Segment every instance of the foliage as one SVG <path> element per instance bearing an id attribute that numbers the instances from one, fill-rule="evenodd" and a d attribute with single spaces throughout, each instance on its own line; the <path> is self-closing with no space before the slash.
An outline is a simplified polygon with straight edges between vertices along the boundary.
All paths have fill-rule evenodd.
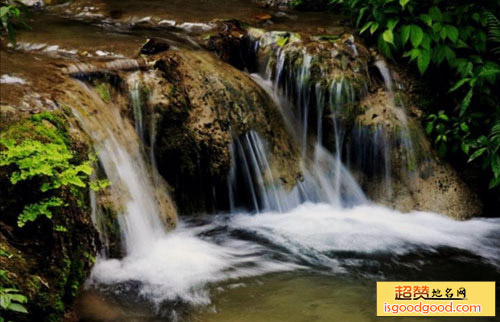
<path id="1" fill-rule="evenodd" d="M 485 14 L 487 21 L 489 37 L 490 42 L 495 46 L 497 47 L 492 48 L 491 51 L 500 58 L 500 22 L 498 18 L 492 13 L 488 11 Z"/>
<path id="2" fill-rule="evenodd" d="M 341 6 L 352 18 L 354 24 L 361 29 L 359 33 L 377 45 L 381 53 L 391 59 L 401 62 L 407 62 L 429 81 L 447 84 L 446 106 L 437 107 L 438 111 L 429 115 L 426 126 L 428 135 L 431 135 L 442 157 L 448 153 L 459 153 L 467 156 L 469 162 L 480 162 L 484 168 L 489 167 L 493 173 L 489 187 L 494 187 L 500 184 L 499 128 L 500 118 L 499 94 L 497 89 L 500 77 L 500 66 L 498 62 L 500 51 L 500 24 L 498 18 L 499 6 L 496 0 L 469 1 L 433 0 L 426 1 L 408 0 L 330 0 L 332 5 Z"/>
<path id="3" fill-rule="evenodd" d="M 15 44 L 15 31 L 14 26 L 17 24 L 29 28 L 26 24 L 22 16 L 26 9 L 26 8 L 20 1 L 16 0 L 2 0 L 0 3 L 0 20 L 1 24 L 0 29 L 0 33 L 6 33 L 11 43 Z"/>
<path id="4" fill-rule="evenodd" d="M 6 288 L 0 287 L 0 308 L 4 310 L 12 311 L 22 313 L 28 313 L 26 309 L 23 304 L 27 302 L 26 296 L 20 294 L 18 290 L 14 288 Z"/>
<path id="5" fill-rule="evenodd" d="M 0 166 L 14 166 L 15 170 L 10 174 L 10 182 L 14 185 L 22 181 L 39 179 L 40 185 L 39 189 L 46 197 L 34 203 L 26 205 L 23 211 L 18 217 L 18 226 L 23 227 L 27 222 L 34 221 L 41 216 L 52 219 L 52 209 L 65 205 L 61 195 L 61 190 L 67 188 L 74 193 L 76 189 L 87 187 L 87 181 L 93 170 L 91 164 L 96 158 L 91 158 L 82 162 L 75 162 L 75 152 L 70 149 L 69 142 L 62 120 L 50 113 L 45 112 L 33 116 L 22 124 L 13 126 L 0 136 L 0 147 L 4 147 L 0 154 Z M 92 188 L 97 189 L 105 188 L 109 183 L 99 181 L 92 183 Z"/>
<path id="6" fill-rule="evenodd" d="M 0 309 L 8 311 L 23 313 L 28 313 L 26 309 L 23 304 L 27 303 L 27 297 L 19 293 L 17 289 L 13 288 L 6 288 L 0 285 Z M 8 272 L 0 268 L 0 281 L 9 283 Z M 0 315 L 0 322 L 4 320 Z"/>

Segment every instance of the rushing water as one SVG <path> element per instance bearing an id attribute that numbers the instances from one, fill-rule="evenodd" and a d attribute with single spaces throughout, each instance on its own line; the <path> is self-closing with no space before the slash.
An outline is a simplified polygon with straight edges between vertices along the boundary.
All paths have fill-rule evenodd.
<path id="1" fill-rule="evenodd" d="M 123 259 L 99 258 L 88 281 L 88 289 L 77 302 L 76 309 L 83 320 L 95 321 L 333 321 L 375 321 L 375 280 L 496 280 L 500 271 L 500 219 L 478 219 L 460 222 L 438 214 L 423 212 L 403 213 L 370 203 L 348 168 L 353 164 L 382 176 L 380 189 L 391 191 L 390 139 L 383 127 L 355 129 L 350 138 L 356 151 L 348 166 L 343 163 L 347 135 L 339 116 L 346 104 L 352 104 L 358 94 L 348 82 L 339 78 L 325 86 L 319 83 L 310 85 L 312 56 L 304 51 L 301 65 L 296 69 L 286 67 L 286 52 L 279 50 L 274 52 L 276 64 L 260 66 L 259 73 L 250 75 L 278 105 L 289 133 L 301 148 L 303 177 L 290 192 L 274 177 L 267 144 L 258 133 L 251 131 L 233 139 L 231 147 L 233 163 L 228 183 L 231 212 L 188 218 L 181 217 L 176 229 L 169 232 L 165 227 L 166 217 L 175 213 L 166 188 L 156 172 L 154 151 L 144 148 L 144 138 L 155 139 L 154 120 L 147 120 L 137 74 L 127 79 L 135 124 L 124 118 L 118 105 L 105 103 L 93 89 L 79 81 L 77 86 L 90 97 L 95 104 L 90 111 L 73 108 L 85 131 L 93 138 L 102 168 L 112 183 L 110 194 L 118 204 L 120 227 L 126 253 Z M 143 40 L 144 30 L 125 33 L 105 33 L 100 27 L 48 17 L 38 21 L 40 28 L 21 34 L 18 50 L 59 57 L 119 57 L 132 55 Z M 205 28 L 210 19 L 221 16 L 219 9 L 200 0 L 190 0 L 191 8 L 174 1 L 166 5 L 158 1 L 125 1 L 132 5 L 122 10 L 121 1 L 104 1 L 119 18 L 120 23 L 155 21 L 168 26 L 172 15 L 178 18 L 172 24 L 179 29 Z M 293 25 L 294 17 L 276 21 L 278 26 L 292 25 L 296 28 L 316 28 L 312 14 Z M 392 99 L 396 89 L 387 66 L 381 62 L 377 65 Z M 235 0 L 230 3 L 243 17 L 261 12 L 243 1 Z M 335 140 L 327 145 L 323 138 L 326 131 L 323 118 L 330 115 Z M 398 139 L 411 154 L 413 148 L 410 136 L 405 129 Z M 23 83 L 24 79 L 3 74 L 0 83 Z M 93 195 L 94 218 L 98 221 L 97 201 Z M 73 36 L 88 33 L 97 35 L 91 39 Z M 53 37 L 63 24 L 67 28 Z M 405 121 L 404 106 L 400 117 Z"/>
<path id="2" fill-rule="evenodd" d="M 374 313 L 374 280 L 417 278 L 422 279 L 494 279 L 500 268 L 500 221 L 496 219 L 477 219 L 461 222 L 436 214 L 424 212 L 401 213 L 369 202 L 338 155 L 325 150 L 320 141 L 299 141 L 313 152 L 304 153 L 303 166 L 304 177 L 292 191 L 287 191 L 273 178 L 266 143 L 256 132 L 251 131 L 240 137 L 235 137 L 232 146 L 233 165 L 228 184 L 232 208 L 231 213 L 182 219 L 174 231 L 166 233 L 148 220 L 158 223 L 158 210 L 148 205 L 155 202 L 143 195 L 140 205 L 133 202 L 125 204 L 123 232 L 128 254 L 124 259 L 99 259 L 92 271 L 88 284 L 101 291 L 99 303 L 125 320 L 153 318 L 178 321 L 328 321 L 334 316 L 351 321 L 372 321 Z M 102 144 L 100 157 L 107 172 L 106 160 L 110 159 L 119 177 L 131 191 L 144 192 L 153 182 L 136 178 L 137 169 L 147 168 L 116 145 L 116 140 L 111 144 Z M 287 108 L 276 87 L 255 76 L 280 105 L 285 118 L 306 126 L 303 119 L 285 115 Z M 79 303 L 82 314 L 94 314 L 87 301 L 97 295 L 88 294 Z M 135 100 L 137 87 L 131 86 L 133 108 L 141 111 L 140 100 Z M 136 130 L 142 129 L 142 119 L 136 112 Z M 477 273 L 464 275 L 458 272 L 464 267 Z M 137 309 L 130 309 L 130 303 L 137 305 Z M 434 265 L 446 265 L 435 270 Z"/>
<path id="3" fill-rule="evenodd" d="M 460 278 L 465 279 L 493 279 L 499 270 L 500 244 L 496 234 L 500 229 L 500 221 L 491 219 L 476 219 L 465 222 L 459 222 L 436 214 L 420 212 L 404 214 L 374 205 L 359 206 L 347 209 L 326 204 L 305 203 L 287 213 L 267 212 L 258 214 L 236 213 L 228 215 L 208 216 L 183 222 L 176 230 L 151 244 L 148 251 L 138 256 L 130 256 L 124 259 L 99 262 L 93 270 L 92 281 L 108 285 L 104 290 L 113 290 L 125 298 L 139 300 L 132 295 L 138 290 L 141 298 L 155 304 L 150 309 L 168 319 L 175 315 L 182 321 L 288 321 L 288 315 L 293 312 L 290 321 L 303 321 L 314 316 L 317 321 L 330 321 L 336 311 L 350 321 L 371 321 L 374 314 L 374 280 L 419 278 L 419 280 Z M 128 300 L 123 300 L 121 310 L 133 316 L 126 308 Z"/>

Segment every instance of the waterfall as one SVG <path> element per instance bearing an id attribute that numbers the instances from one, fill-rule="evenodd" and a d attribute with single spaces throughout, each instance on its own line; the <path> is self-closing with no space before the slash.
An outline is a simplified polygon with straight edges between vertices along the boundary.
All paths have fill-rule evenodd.
<path id="1" fill-rule="evenodd" d="M 204 287 L 208 283 L 229 279 L 297 269 L 299 265 L 268 258 L 263 247 L 248 242 L 235 240 L 219 241 L 202 239 L 197 235 L 211 229 L 210 225 L 200 228 L 186 229 L 181 221 L 174 232 L 167 232 L 167 228 L 176 218 L 176 211 L 168 194 L 166 185 L 154 169 L 150 167 L 139 134 L 128 119 L 123 118 L 120 107 L 111 102 L 105 103 L 93 89 L 83 82 L 75 81 L 77 86 L 88 96 L 92 104 L 85 107 L 74 107 L 73 112 L 86 132 L 92 137 L 100 164 L 112 184 L 109 189 L 116 209 L 126 256 L 122 259 L 109 259 L 105 250 L 94 266 L 88 284 L 96 286 L 116 285 L 121 291 L 120 285 L 129 288 L 132 281 L 139 283 L 139 293 L 156 304 L 158 309 L 164 301 L 181 301 L 196 304 L 210 304 L 210 298 Z M 266 162 L 264 148 L 256 136 L 249 134 L 245 142 L 256 157 L 248 162 L 265 168 Z M 92 217 L 99 229 L 101 220 L 95 193 L 91 193 Z M 280 198 L 267 199 L 269 206 Z M 270 197 L 271 191 L 264 190 Z M 129 89 L 134 92 L 135 87 Z"/>
<path id="2" fill-rule="evenodd" d="M 175 220 L 175 212 L 165 186 L 154 184 L 141 145 L 141 141 L 133 127 L 121 116 L 120 109 L 113 104 L 105 104 L 95 92 L 82 82 L 78 82 L 79 86 L 92 98 L 94 113 L 88 109 L 84 111 L 75 108 L 73 112 L 77 117 L 85 131 L 92 137 L 99 160 L 108 178 L 112 182 L 111 195 L 119 213 L 118 219 L 127 255 L 143 254 L 158 239 L 166 235 L 165 225 L 168 219 Z"/>
<path id="3" fill-rule="evenodd" d="M 142 94 L 141 92 L 140 81 L 138 78 L 139 73 L 134 73 L 129 77 L 128 82 L 130 96 L 130 100 L 132 105 L 133 112 L 135 125 L 135 128 L 141 140 L 144 141 L 144 121 L 143 123 L 144 112 L 142 108 L 143 107 Z"/>
<path id="4" fill-rule="evenodd" d="M 269 95 L 279 109 L 289 136 L 300 144 L 300 177 L 290 186 L 280 181 L 273 154 L 264 134 L 252 129 L 239 135 L 234 134 L 230 149 L 232 161 L 230 172 L 227 179 L 230 213 L 181 219 L 175 230 L 167 232 L 166 223 L 175 220 L 175 212 L 164 182 L 157 174 L 153 148 L 155 137 L 155 116 L 146 105 L 147 98 L 141 96 L 139 88 L 146 74 L 139 76 L 132 74 L 128 80 L 129 97 L 135 112 L 133 121 L 125 118 L 120 106 L 113 102 L 104 103 L 94 89 L 77 80 L 77 85 L 90 99 L 92 106 L 73 109 L 84 130 L 93 138 L 101 166 L 112 184 L 110 194 L 115 202 L 126 255 L 121 259 L 108 259 L 105 252 L 94 266 L 88 285 L 123 296 L 138 297 L 152 303 L 156 313 L 177 319 L 180 304 L 209 306 L 214 292 L 223 292 L 227 280 L 243 280 L 265 274 L 299 270 L 315 272 L 320 269 L 322 274 L 344 274 L 378 264 L 380 254 L 397 263 L 398 257 L 413 252 L 439 252 L 441 248 L 451 247 L 465 253 L 472 252 L 494 266 L 499 262 L 498 241 L 492 237 L 499 229 L 500 222 L 481 219 L 460 223 L 433 213 L 414 212 L 407 215 L 370 203 L 344 161 L 373 169 L 375 173 L 384 173 L 386 184 L 390 185 L 390 151 L 385 147 L 389 139 L 383 127 L 360 127 L 354 131 L 358 158 L 350 160 L 350 150 L 345 147 L 347 132 L 343 122 L 343 114 L 358 94 L 345 79 L 339 78 L 326 85 L 321 83 L 295 85 L 286 90 L 272 78 L 256 74 L 251 76 Z M 93 218 L 99 224 L 96 196 L 92 194 Z M 307 60 L 299 73 L 305 78 L 311 77 Z M 286 93 L 305 91 L 298 101 Z M 325 131 L 333 132 L 333 140 L 325 140 Z M 149 142 L 149 150 L 143 145 Z"/>
<path id="5" fill-rule="evenodd" d="M 275 69 L 268 63 L 263 75 L 252 74 L 253 79 L 267 92 L 276 104 L 284 120 L 289 136 L 295 138 L 299 143 L 302 156 L 301 169 L 304 177 L 298 179 L 294 188 L 289 191 L 273 176 L 273 167 L 270 154 L 265 143 L 258 133 L 252 131 L 233 139 L 232 152 L 232 168 L 228 182 L 231 207 L 232 211 L 239 204 L 257 212 L 270 211 L 287 212 L 305 202 L 324 202 L 340 207 L 350 206 L 368 202 L 357 182 L 343 164 L 342 157 L 344 130 L 337 114 L 343 107 L 345 97 L 352 103 L 355 95 L 353 89 L 342 80 L 332 82 L 327 93 L 320 83 L 310 84 L 312 56 L 303 51 L 303 61 L 297 72 L 286 67 L 286 56 L 283 49 L 277 50 Z M 322 138 L 323 124 L 323 106 L 327 101 L 334 132 L 334 154 L 323 146 Z M 316 133 L 310 134 L 309 125 L 311 121 L 308 116 L 316 111 Z M 311 140 L 311 136 L 317 139 Z"/>
<path id="6" fill-rule="evenodd" d="M 368 78 L 347 78 L 342 71 L 329 70 L 316 60 L 333 55 L 330 59 L 335 60 L 335 49 L 321 51 L 314 56 L 307 51 L 308 47 L 291 44 L 284 46 L 273 46 L 271 39 L 277 36 L 270 32 L 255 40 L 255 56 L 264 58 L 264 64 L 257 66 L 258 76 L 253 76 L 261 86 L 268 87 L 279 106 L 291 136 L 296 136 L 300 144 L 303 158 L 313 155 L 319 146 L 332 151 L 337 167 L 345 161 L 349 170 L 357 170 L 377 180 L 389 198 L 393 194 L 392 178 L 396 172 L 400 177 L 411 178 L 420 162 L 414 152 L 419 146 L 417 130 L 411 130 L 403 99 L 396 100 L 398 84 L 393 80 L 388 65 L 380 58 L 373 65 L 379 70 L 383 83 L 380 91 L 386 92 L 388 98 L 383 113 L 389 118 L 394 119 L 394 128 L 388 127 L 386 122 L 375 120 L 359 121 L 359 116 L 353 121 L 362 100 L 371 95 L 368 91 Z M 359 55 L 358 50 L 351 42 L 347 42 L 355 58 Z M 396 166 L 393 156 L 397 152 L 399 159 Z M 313 145 L 310 140 L 314 140 L 318 143 Z M 338 183 L 334 190 L 340 190 Z M 374 118 L 382 116 L 373 114 Z"/>

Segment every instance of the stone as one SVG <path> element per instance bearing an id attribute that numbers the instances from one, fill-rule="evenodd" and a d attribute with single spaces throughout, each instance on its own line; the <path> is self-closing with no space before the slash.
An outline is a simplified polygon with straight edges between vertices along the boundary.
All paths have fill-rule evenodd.
<path id="1" fill-rule="evenodd" d="M 167 51 L 170 47 L 169 43 L 163 40 L 156 38 L 151 38 L 147 40 L 147 41 L 142 47 L 140 51 L 141 54 L 150 55 L 156 54 L 162 52 Z"/>

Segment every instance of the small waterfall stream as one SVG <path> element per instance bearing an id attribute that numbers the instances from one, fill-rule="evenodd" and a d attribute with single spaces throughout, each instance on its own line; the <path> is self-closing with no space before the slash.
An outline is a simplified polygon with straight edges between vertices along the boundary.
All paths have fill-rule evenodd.
<path id="1" fill-rule="evenodd" d="M 166 235 L 167 218 L 175 220 L 175 210 L 164 185 L 155 185 L 151 178 L 150 172 L 143 154 L 139 138 L 134 129 L 122 117 L 119 110 L 116 106 L 104 103 L 98 95 L 82 82 L 78 82 L 80 86 L 92 99 L 94 112 L 88 110 L 82 111 L 74 108 L 74 113 L 80 121 L 86 132 L 90 134 L 96 144 L 95 148 L 102 166 L 107 176 L 112 183 L 111 195 L 115 203 L 119 205 L 118 209 L 123 212 L 118 218 L 127 254 L 142 254 L 158 239 Z"/>
<path id="2" fill-rule="evenodd" d="M 499 240 L 493 236 L 500 230 L 500 221 L 493 219 L 475 219 L 462 223 L 427 211 L 405 214 L 371 203 L 364 194 L 350 168 L 344 162 L 370 168 L 377 173 L 383 173 L 385 189 L 391 190 L 389 139 L 384 128 L 376 126 L 374 131 L 361 126 L 353 131 L 357 154 L 344 157 L 347 133 L 342 117 L 347 104 L 355 104 L 356 91 L 343 78 L 328 84 L 309 85 L 311 59 L 306 56 L 297 74 L 286 75 L 284 58 L 278 58 L 277 71 L 251 75 L 278 106 L 289 134 L 300 146 L 302 177 L 289 189 L 279 179 L 275 172 L 273 157 L 263 136 L 253 129 L 241 135 L 234 135 L 231 147 L 232 166 L 228 178 L 230 213 L 181 219 L 174 231 L 167 232 L 165 223 L 176 218 L 176 213 L 162 179 L 157 175 L 154 151 L 148 156 L 144 147 L 146 135 L 155 140 L 155 122 L 144 117 L 145 108 L 137 76 L 130 77 L 128 84 L 134 119 L 133 123 L 123 117 L 118 105 L 103 102 L 93 88 L 81 82 L 77 82 L 95 104 L 93 111 L 74 109 L 83 127 L 93 138 L 101 165 L 112 183 L 111 195 L 122 208 L 118 218 L 127 255 L 122 259 L 99 258 L 94 268 L 88 284 L 102 291 L 148 301 L 156 314 L 178 321 L 190 321 L 190 314 L 198 314 L 201 307 L 209 307 L 218 295 L 246 285 L 246 281 L 254 281 L 265 275 L 296 274 L 358 277 L 383 279 L 388 276 L 376 269 L 385 261 L 401 262 L 396 269 L 406 266 L 417 267 L 423 264 L 404 257 L 413 254 L 435 254 L 444 249 L 452 249 L 462 256 L 479 256 L 484 263 L 498 268 L 500 264 Z M 334 142 L 324 140 L 325 124 L 333 131 Z M 190 307 L 187 318 L 178 305 Z M 387 90 L 392 91 L 392 81 L 386 77 Z M 403 130 L 400 142 L 409 138 Z M 381 64 L 381 75 L 388 73 Z M 405 146 L 411 150 L 411 141 Z"/>
<path id="3" fill-rule="evenodd" d="M 55 110 L 74 115 L 83 131 L 69 127 L 85 142 L 92 142 L 98 160 L 92 180 L 107 177 L 112 184 L 104 191 L 90 193 L 91 218 L 100 234 L 101 248 L 80 298 L 93 291 L 97 295 L 81 310 L 79 298 L 73 309 L 82 321 L 159 322 L 277 322 L 330 321 L 373 322 L 377 281 L 500 280 L 500 218 L 477 218 L 461 221 L 430 211 L 412 211 L 419 202 L 442 202 L 445 208 L 455 201 L 467 213 L 469 209 L 430 184 L 401 192 L 401 186 L 421 178 L 432 152 L 422 149 L 420 126 L 410 103 L 401 96 L 406 91 L 389 64 L 359 43 L 340 19 L 328 13 L 304 13 L 259 7 L 249 0 L 230 0 L 226 3 L 203 0 L 84 1 L 53 4 L 35 12 L 29 20 L 32 30 L 19 29 L 17 46 L 3 47 L 0 83 L 7 88 L 1 108 L 21 115 Z M 443 194 L 443 198 L 413 199 L 403 211 L 395 210 L 398 202 L 412 198 L 417 188 Z M 138 54 L 146 38 L 169 43 L 168 49 L 154 54 Z M 449 172 L 424 173 L 445 185 Z M 241 54 L 236 63 L 225 59 L 227 37 L 230 41 L 228 55 Z M 61 276 L 67 283 L 65 293 L 75 292 L 68 276 Z M 54 231 L 54 235 L 69 240 L 69 233 Z M 196 213 L 204 207 L 212 213 Z M 442 321 L 428 316 L 425 321 Z M 458 200 L 470 200 L 457 193 Z"/>

